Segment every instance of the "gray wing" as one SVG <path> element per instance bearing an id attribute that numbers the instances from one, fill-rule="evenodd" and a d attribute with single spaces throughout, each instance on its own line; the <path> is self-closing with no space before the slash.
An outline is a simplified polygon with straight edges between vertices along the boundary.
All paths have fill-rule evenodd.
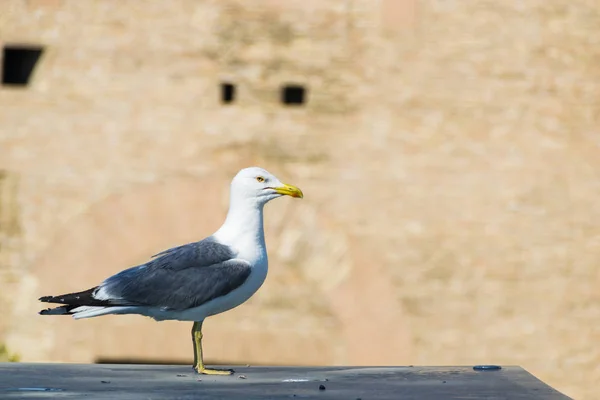
<path id="1" fill-rule="evenodd" d="M 125 270 L 107 279 L 98 287 L 113 305 L 129 305 L 148 306 L 174 310 L 183 310 L 199 306 L 211 300 L 225 295 L 242 285 L 250 275 L 251 269 L 250 264 L 242 260 L 235 259 L 235 253 L 228 247 L 209 238 L 204 240 L 170 249 L 158 254 L 148 263 Z"/>

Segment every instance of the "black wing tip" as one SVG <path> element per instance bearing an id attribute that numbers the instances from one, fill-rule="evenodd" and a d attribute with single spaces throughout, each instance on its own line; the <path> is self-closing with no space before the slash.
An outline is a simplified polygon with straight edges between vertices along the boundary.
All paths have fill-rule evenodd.
<path id="1" fill-rule="evenodd" d="M 59 303 L 63 304 L 67 303 L 67 302 L 64 297 L 66 296 L 43 296 L 38 299 L 38 300 L 42 302 L 55 303 Z"/>
<path id="2" fill-rule="evenodd" d="M 40 302 L 55 303 L 62 304 L 93 305 L 91 304 L 84 304 L 87 302 L 93 302 L 97 300 L 93 297 L 95 290 L 99 287 L 97 286 L 89 289 L 81 292 L 77 292 L 60 295 L 52 296 L 43 296 L 38 299 Z"/>
<path id="3" fill-rule="evenodd" d="M 70 309 L 68 306 L 62 306 L 60 307 L 53 308 L 49 308 L 42 310 L 41 310 L 37 313 L 40 315 L 69 315 L 71 314 Z"/>

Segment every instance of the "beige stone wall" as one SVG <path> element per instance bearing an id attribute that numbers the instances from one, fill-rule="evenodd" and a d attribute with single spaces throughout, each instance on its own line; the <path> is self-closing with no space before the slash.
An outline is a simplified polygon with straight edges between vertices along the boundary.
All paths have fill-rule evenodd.
<path id="1" fill-rule="evenodd" d="M 407 0 L 389 1 L 107 1 L 7 0 L 0 5 L 0 42 L 35 43 L 47 48 L 27 89 L 0 88 L 0 170 L 18 185 L 0 188 L 3 204 L 11 203 L 10 219 L 18 222 L 18 234 L 0 248 L 0 336 L 27 361 L 94 361 L 100 359 L 130 359 L 190 362 L 189 326 L 185 323 L 157 323 L 138 317 L 106 317 L 84 321 L 37 317 L 37 296 L 87 287 L 110 274 L 141 261 L 164 247 L 204 237 L 218 227 L 225 213 L 229 178 L 241 167 L 260 164 L 306 192 L 303 201 L 280 200 L 268 206 L 266 228 L 272 267 L 266 284 L 248 304 L 206 323 L 206 354 L 212 361 L 287 364 L 519 364 L 566 394 L 579 399 L 594 399 L 600 359 L 600 228 L 599 183 L 600 12 L 592 0 L 462 1 Z M 288 108 L 280 105 L 278 89 L 284 82 L 305 84 L 310 90 L 306 107 Z M 218 89 L 222 79 L 237 83 L 240 98 L 233 106 L 220 105 Z"/>

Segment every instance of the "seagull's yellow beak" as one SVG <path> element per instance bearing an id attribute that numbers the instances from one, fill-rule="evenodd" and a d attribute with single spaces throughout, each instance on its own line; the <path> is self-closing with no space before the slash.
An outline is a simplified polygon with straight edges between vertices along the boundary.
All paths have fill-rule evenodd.
<path id="1" fill-rule="evenodd" d="M 294 186 L 286 184 L 284 184 L 281 186 L 272 188 L 278 193 L 284 195 L 288 195 L 292 197 L 299 198 L 303 198 L 303 194 L 301 190 L 298 188 Z"/>

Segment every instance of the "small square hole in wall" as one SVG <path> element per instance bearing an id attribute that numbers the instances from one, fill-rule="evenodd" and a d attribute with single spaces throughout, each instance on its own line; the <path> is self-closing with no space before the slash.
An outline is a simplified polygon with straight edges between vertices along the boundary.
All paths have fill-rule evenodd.
<path id="1" fill-rule="evenodd" d="M 223 104 L 230 104 L 234 102 L 235 101 L 236 89 L 235 85 L 231 83 L 222 83 L 221 86 L 221 100 Z"/>
<path id="2" fill-rule="evenodd" d="M 298 85 L 285 85 L 282 89 L 281 96 L 281 100 L 283 104 L 292 105 L 301 105 L 305 104 L 306 98 L 306 90 L 304 86 Z"/>
<path id="3" fill-rule="evenodd" d="M 7 85 L 24 86 L 28 85 L 32 74 L 37 63 L 43 51 L 43 47 L 33 46 L 26 46 L 8 45 L 3 48 L 2 61 L 2 84 Z"/>

